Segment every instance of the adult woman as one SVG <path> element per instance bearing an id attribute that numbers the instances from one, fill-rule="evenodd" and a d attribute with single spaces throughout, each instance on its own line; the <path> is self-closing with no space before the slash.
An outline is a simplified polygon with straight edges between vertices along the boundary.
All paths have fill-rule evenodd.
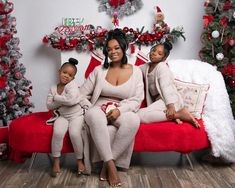
<path id="1" fill-rule="evenodd" d="M 128 47 L 128 44 L 124 33 L 120 29 L 116 29 L 109 32 L 103 51 L 105 58 L 104 65 L 96 67 L 82 86 L 80 91 L 86 96 L 90 96 L 90 100 L 93 106 L 87 112 L 85 116 L 85 120 L 89 127 L 94 142 L 99 155 L 104 164 L 100 174 L 100 180 L 108 180 L 111 186 L 121 186 L 121 181 L 117 172 L 116 166 L 124 168 L 128 168 L 130 163 L 134 140 L 135 135 L 138 129 L 140 122 L 138 115 L 135 113 L 139 108 L 144 96 L 144 92 L 142 74 L 139 68 L 127 63 L 126 51 Z M 109 126 L 106 125 L 111 125 L 117 128 L 114 139 L 110 137 L 109 130 Z M 108 63 L 108 57 L 112 61 Z"/>
<path id="2" fill-rule="evenodd" d="M 201 128 L 199 124 L 190 113 L 184 106 L 183 101 L 174 84 L 174 79 L 173 75 L 165 61 L 169 54 L 172 47 L 170 42 L 166 41 L 165 43 L 156 45 L 151 48 L 149 57 L 150 57 L 151 62 L 143 65 L 141 67 L 146 85 L 146 95 L 147 107 L 141 109 L 138 113 L 140 117 L 141 122 L 145 123 L 165 121 L 175 121 L 178 123 L 182 123 L 181 120 L 185 121 L 190 123 L 197 128 Z"/>

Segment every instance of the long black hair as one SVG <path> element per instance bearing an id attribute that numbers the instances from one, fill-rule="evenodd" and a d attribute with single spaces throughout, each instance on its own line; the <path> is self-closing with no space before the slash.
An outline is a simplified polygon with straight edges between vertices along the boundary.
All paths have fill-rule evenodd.
<path id="1" fill-rule="evenodd" d="M 69 58 L 67 63 L 66 61 L 61 67 L 62 68 L 66 65 L 70 65 L 74 67 L 75 71 L 75 73 L 77 73 L 77 69 L 76 65 L 78 64 L 78 60 L 74 58 Z"/>
<path id="2" fill-rule="evenodd" d="M 105 59 L 103 67 L 107 69 L 109 67 L 108 56 L 107 46 L 108 48 L 108 42 L 113 39 L 117 40 L 117 41 L 119 44 L 123 52 L 123 56 L 121 62 L 122 66 L 123 64 L 127 64 L 127 60 L 126 51 L 128 48 L 128 44 L 125 33 L 121 30 L 116 28 L 117 29 L 111 30 L 109 31 L 107 35 L 107 38 L 105 44 L 103 48 L 103 54 L 105 55 Z"/>

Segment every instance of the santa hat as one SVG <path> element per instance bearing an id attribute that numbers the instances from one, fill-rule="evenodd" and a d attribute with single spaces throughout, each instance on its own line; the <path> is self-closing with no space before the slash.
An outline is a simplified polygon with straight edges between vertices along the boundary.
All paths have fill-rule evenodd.
<path id="1" fill-rule="evenodd" d="M 156 6 L 156 10 L 157 14 L 163 14 L 160 8 L 161 7 Z"/>

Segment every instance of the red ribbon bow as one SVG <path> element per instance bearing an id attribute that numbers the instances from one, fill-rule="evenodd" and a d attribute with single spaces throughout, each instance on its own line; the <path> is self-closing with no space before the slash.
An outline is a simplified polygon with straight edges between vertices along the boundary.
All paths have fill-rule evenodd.
<path id="1" fill-rule="evenodd" d="M 204 17 L 203 15 L 204 23 L 204 27 L 207 27 L 209 23 L 211 23 L 214 19 L 214 17 L 212 16 L 205 15 Z"/>

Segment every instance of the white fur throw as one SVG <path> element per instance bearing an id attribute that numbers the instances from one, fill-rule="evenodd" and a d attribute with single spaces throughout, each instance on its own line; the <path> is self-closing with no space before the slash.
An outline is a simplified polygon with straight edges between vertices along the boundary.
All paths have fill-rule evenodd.
<path id="1" fill-rule="evenodd" d="M 206 99 L 204 106 L 202 117 L 204 121 L 205 129 L 208 135 L 208 137 L 211 143 L 212 151 L 213 155 L 217 157 L 222 157 L 227 160 L 231 162 L 235 162 L 235 121 L 233 117 L 228 94 L 225 85 L 224 80 L 221 73 L 217 71 L 215 67 L 207 63 L 196 60 L 180 60 L 169 60 L 168 63 L 176 79 L 184 81 L 189 82 L 200 84 L 209 84 L 210 86 Z"/>

